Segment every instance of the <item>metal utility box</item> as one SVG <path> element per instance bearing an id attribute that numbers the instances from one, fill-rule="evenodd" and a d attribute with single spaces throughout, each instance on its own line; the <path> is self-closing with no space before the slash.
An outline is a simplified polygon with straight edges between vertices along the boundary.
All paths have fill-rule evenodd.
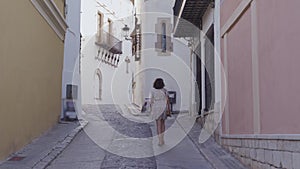
<path id="1" fill-rule="evenodd" d="M 76 101 L 71 99 L 63 99 L 63 114 L 64 120 L 77 120 L 76 105 Z"/>
<path id="2" fill-rule="evenodd" d="M 173 111 L 173 104 L 176 104 L 176 91 L 168 91 L 169 100 L 171 105 L 171 111 Z"/>
<path id="3" fill-rule="evenodd" d="M 63 110 L 63 119 L 66 120 L 75 120 L 77 119 L 76 106 L 78 95 L 78 87 L 77 85 L 67 84 L 66 87 L 66 98 L 62 100 Z"/>
<path id="4" fill-rule="evenodd" d="M 168 91 L 169 99 L 170 103 L 172 104 L 176 104 L 176 91 Z"/>

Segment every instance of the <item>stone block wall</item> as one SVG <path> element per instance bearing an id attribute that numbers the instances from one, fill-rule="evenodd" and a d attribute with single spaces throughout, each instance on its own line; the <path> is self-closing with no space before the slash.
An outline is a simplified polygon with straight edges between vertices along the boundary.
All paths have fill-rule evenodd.
<path id="1" fill-rule="evenodd" d="M 223 147 L 234 155 L 238 159 L 247 166 L 253 169 L 300 169 L 300 139 L 291 137 L 280 138 L 284 136 L 254 136 L 242 137 L 222 136 L 221 143 Z"/>

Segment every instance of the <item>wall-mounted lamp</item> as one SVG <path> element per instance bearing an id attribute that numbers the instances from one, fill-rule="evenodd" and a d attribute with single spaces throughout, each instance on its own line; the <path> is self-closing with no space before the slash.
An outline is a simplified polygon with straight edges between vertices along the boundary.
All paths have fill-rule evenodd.
<path id="1" fill-rule="evenodd" d="M 125 24 L 125 25 L 122 29 L 123 35 L 126 41 L 127 40 L 132 40 L 132 39 L 127 37 L 129 37 L 129 32 L 130 28 Z"/>

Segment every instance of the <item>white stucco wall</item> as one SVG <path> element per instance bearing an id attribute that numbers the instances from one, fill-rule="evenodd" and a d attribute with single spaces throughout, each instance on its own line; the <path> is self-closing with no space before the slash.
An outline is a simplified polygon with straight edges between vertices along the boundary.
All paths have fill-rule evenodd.
<path id="1" fill-rule="evenodd" d="M 160 77 L 164 79 L 166 87 L 169 91 L 177 91 L 177 103 L 172 107 L 176 111 L 180 111 L 189 110 L 189 104 L 191 100 L 190 93 L 191 84 L 190 73 L 190 51 L 187 44 L 185 40 L 175 39 L 173 37 L 173 33 L 170 34 L 172 40 L 173 46 L 173 51 L 167 56 L 161 56 L 161 54 L 155 50 L 155 42 L 157 42 L 157 33 L 155 30 L 155 26 L 158 22 L 158 18 L 165 18 L 170 21 L 171 25 L 171 33 L 173 29 L 173 8 L 175 1 L 173 0 L 166 0 L 162 1 L 156 0 L 149 1 L 145 1 L 144 6 L 140 8 L 142 8 L 144 13 L 142 23 L 143 37 L 142 54 L 141 59 L 142 65 L 139 71 L 143 71 L 144 81 L 139 83 L 145 83 L 142 88 L 142 94 L 144 97 L 148 97 L 154 81 L 156 78 Z M 140 66 L 139 64 L 136 65 Z"/>
<path id="2" fill-rule="evenodd" d="M 125 59 L 128 55 L 130 60 L 132 60 L 131 51 L 131 43 L 123 40 L 121 28 L 126 24 L 133 30 L 133 14 L 134 10 L 130 0 L 84 0 L 82 3 L 82 15 L 81 30 L 83 38 L 82 39 L 82 53 L 81 68 L 82 72 L 81 76 L 82 82 L 82 100 L 83 104 L 122 104 L 131 102 L 129 92 L 130 90 L 129 85 L 131 81 L 131 72 L 126 73 L 126 66 Z M 123 54 L 120 55 L 120 59 L 119 66 L 116 68 L 103 62 L 95 57 L 98 55 L 98 50 L 102 51 L 103 49 L 99 46 L 95 44 L 98 26 L 98 12 L 101 12 L 104 16 L 104 24 L 103 29 L 107 31 L 107 25 L 109 18 L 113 23 L 112 35 L 118 39 L 123 41 Z M 95 78 L 97 70 L 100 70 L 102 77 L 102 100 L 95 99 Z"/>
<path id="3" fill-rule="evenodd" d="M 66 85 L 68 84 L 77 85 L 78 87 L 77 111 L 81 111 L 81 94 L 80 90 L 81 86 L 80 81 L 79 67 L 80 45 L 80 18 L 81 0 L 67 0 L 66 3 L 66 19 L 68 26 L 68 28 L 65 37 L 64 61 L 63 71 L 62 82 L 62 99 L 66 98 Z"/>

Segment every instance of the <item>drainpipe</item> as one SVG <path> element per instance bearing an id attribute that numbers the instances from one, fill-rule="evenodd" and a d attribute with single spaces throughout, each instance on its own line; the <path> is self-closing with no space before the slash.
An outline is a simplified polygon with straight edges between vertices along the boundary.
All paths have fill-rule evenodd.
<path id="1" fill-rule="evenodd" d="M 190 97 L 188 98 L 190 98 L 189 105 L 190 109 L 189 111 L 191 116 L 195 115 L 194 114 L 193 99 L 192 92 L 193 94 L 192 90 L 193 86 L 193 67 L 192 62 L 193 64 L 192 60 L 193 54 L 193 48 L 191 45 L 190 50 L 190 89 L 189 93 Z"/>
<path id="2" fill-rule="evenodd" d="M 191 116 L 195 116 L 195 113 L 196 109 L 195 111 L 193 91 L 194 86 L 193 65 L 193 56 L 195 52 L 195 47 L 194 38 L 192 38 L 188 40 L 188 46 L 190 49 L 190 84 L 189 97 L 190 95 L 189 100 L 190 98 L 189 103 L 189 113 Z"/>

